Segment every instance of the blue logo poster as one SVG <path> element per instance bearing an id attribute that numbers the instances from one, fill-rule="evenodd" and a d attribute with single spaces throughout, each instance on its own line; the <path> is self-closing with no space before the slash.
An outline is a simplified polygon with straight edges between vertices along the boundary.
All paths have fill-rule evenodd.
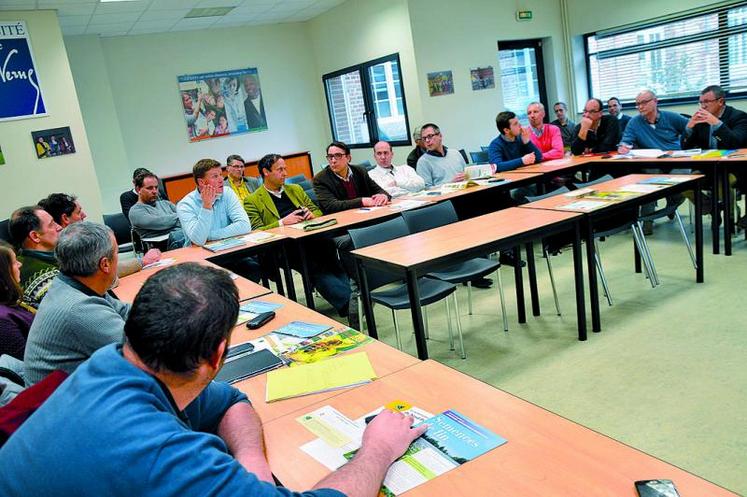
<path id="1" fill-rule="evenodd" d="M 42 116 L 46 115 L 46 110 L 42 95 L 37 73 L 35 67 L 26 25 L 24 21 L 1 21 L 0 26 L 0 121 Z"/>

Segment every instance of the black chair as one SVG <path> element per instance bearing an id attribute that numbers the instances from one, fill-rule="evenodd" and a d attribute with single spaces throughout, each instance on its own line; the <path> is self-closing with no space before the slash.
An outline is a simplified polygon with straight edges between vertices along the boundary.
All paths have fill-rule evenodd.
<path id="1" fill-rule="evenodd" d="M 131 227 L 129 222 L 123 213 L 117 213 L 115 214 L 104 214 L 104 223 L 113 230 L 119 248 L 119 252 L 129 252 L 134 251 L 134 246 L 132 242 Z"/>
<path id="2" fill-rule="evenodd" d="M 555 254 L 552 252 L 559 252 L 559 245 L 565 245 L 565 243 L 557 243 L 554 238 L 549 238 L 547 239 L 543 239 L 543 257 L 546 259 L 556 310 L 558 316 L 562 315 L 560 308 L 550 256 Z M 570 190 L 564 186 L 542 195 L 532 196 L 527 196 L 526 198 L 527 202 L 533 202 L 557 195 L 569 192 Z"/>
<path id="3" fill-rule="evenodd" d="M 485 258 L 475 258 L 464 262 L 453 265 L 441 270 L 429 273 L 425 276 L 455 284 L 466 283 L 468 290 L 468 296 L 469 314 L 472 315 L 472 288 L 471 281 L 486 276 L 491 273 L 496 272 L 503 320 L 504 331 L 508 332 L 508 324 L 502 282 L 500 272 L 501 263 Z M 401 214 L 411 234 L 417 233 L 453 223 L 459 220 L 456 212 L 451 201 L 446 201 L 425 207 L 402 212 Z"/>
<path id="4" fill-rule="evenodd" d="M 487 151 L 477 151 L 475 152 L 471 152 L 469 153 L 471 160 L 473 164 L 485 164 L 489 163 L 489 157 Z"/>
<path id="5" fill-rule="evenodd" d="M 0 239 L 5 241 L 9 243 L 13 243 L 12 242 L 9 230 L 9 219 L 5 219 L 5 220 L 0 221 Z"/>
<path id="6" fill-rule="evenodd" d="M 642 227 L 642 223 L 639 223 L 638 209 L 634 209 L 628 212 L 624 212 L 605 225 L 594 229 L 595 261 L 605 295 L 609 306 L 613 305 L 613 301 L 602 265 L 599 247 L 597 240 L 603 238 L 631 229 L 633 236 L 634 242 L 639 253 L 647 276 L 654 289 L 658 283 L 658 277 L 645 238 Z M 614 178 L 610 175 L 605 175 L 595 180 L 584 183 L 572 183 L 576 188 L 581 189 L 599 183 L 609 181 Z"/>
<path id="7" fill-rule="evenodd" d="M 401 350 L 402 346 L 396 311 L 411 308 L 407 287 L 400 278 L 387 272 L 377 270 L 367 269 L 366 275 L 372 303 L 377 303 L 391 309 L 397 343 L 397 347 Z M 450 343 L 450 348 L 454 350 L 450 308 L 447 297 L 453 294 L 456 314 L 456 319 L 462 359 L 466 358 L 456 296 L 456 286 L 447 282 L 427 277 L 422 277 L 417 280 L 420 296 L 420 305 L 425 306 L 445 299 Z M 349 233 L 354 247 L 357 249 L 409 235 L 409 231 L 405 222 L 401 217 L 363 228 L 350 229 Z M 385 289 L 374 291 L 378 288 L 393 284 L 395 285 Z"/>
<path id="8" fill-rule="evenodd" d="M 302 174 L 299 174 L 285 179 L 286 184 L 297 184 L 301 186 L 304 190 L 307 195 L 314 203 L 318 204 L 317 198 L 315 193 L 313 189 L 313 183 Z"/>

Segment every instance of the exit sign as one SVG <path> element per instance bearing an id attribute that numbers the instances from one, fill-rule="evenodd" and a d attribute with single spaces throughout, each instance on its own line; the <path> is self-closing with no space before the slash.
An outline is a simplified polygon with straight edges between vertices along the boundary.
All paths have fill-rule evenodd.
<path id="1" fill-rule="evenodd" d="M 517 10 L 516 13 L 516 20 L 519 21 L 531 21 L 533 17 L 533 14 L 531 10 Z"/>

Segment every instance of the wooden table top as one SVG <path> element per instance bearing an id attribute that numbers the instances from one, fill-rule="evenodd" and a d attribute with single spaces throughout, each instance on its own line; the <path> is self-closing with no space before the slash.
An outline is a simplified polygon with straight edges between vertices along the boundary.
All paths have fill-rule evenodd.
<path id="1" fill-rule="evenodd" d="M 403 268 L 410 268 L 428 262 L 449 256 L 464 249 L 477 247 L 552 224 L 572 219 L 579 216 L 577 213 L 521 209 L 514 207 L 432 229 L 352 251 L 352 253 L 365 259 L 379 260 Z M 533 213 L 528 216 L 525 211 Z"/>
<path id="2" fill-rule="evenodd" d="M 345 389 L 277 401 L 270 403 L 265 402 L 267 375 L 263 374 L 239 382 L 234 385 L 251 399 L 254 408 L 264 423 L 296 411 L 304 409 L 310 405 L 343 393 Z M 264 301 L 283 304 L 283 308 L 277 309 L 275 318 L 257 330 L 248 330 L 244 324 L 234 328 L 231 340 L 232 345 L 260 337 L 292 321 L 297 320 L 331 325 L 338 329 L 346 329 L 347 327 L 328 317 L 318 313 L 277 294 L 269 294 L 256 299 Z M 419 362 L 417 358 L 404 353 L 376 340 L 350 352 L 366 351 L 376 373 L 381 378 Z"/>
<path id="3" fill-rule="evenodd" d="M 156 266 L 158 267 L 148 268 L 120 279 L 117 287 L 113 289 L 114 293 L 121 300 L 125 302 L 132 302 L 142 286 L 149 277 L 159 271 L 169 266 Z M 219 267 L 206 260 L 207 257 L 216 254 L 198 246 L 191 246 L 162 253 L 162 259 L 173 258 L 176 260 L 175 264 L 187 262 L 197 262 L 215 267 Z M 239 276 L 234 281 L 239 290 L 240 299 L 246 299 L 268 294 L 270 290 L 258 284 Z"/>
<path id="4" fill-rule="evenodd" d="M 567 169 L 573 169 L 598 160 L 601 160 L 601 156 L 591 155 L 593 156 L 573 156 L 556 159 L 521 167 L 510 171 L 506 171 L 507 174 L 528 173 L 537 173 L 541 174 L 550 173 L 557 173 Z"/>
<path id="5" fill-rule="evenodd" d="M 300 446 L 316 438 L 294 419 L 300 415 L 326 405 L 331 405 L 350 418 L 354 419 L 392 401 L 404 401 L 435 414 L 452 408 L 507 439 L 507 443 L 453 470 L 407 492 L 406 496 L 439 496 L 576 497 L 583 495 L 598 497 L 636 497 L 634 481 L 661 478 L 672 479 L 682 497 L 716 497 L 737 495 L 676 467 L 431 360 L 426 360 L 376 381 L 309 406 L 302 411 L 276 419 L 264 425 L 267 454 L 272 471 L 285 486 L 296 491 L 307 490 L 329 473 L 328 469 L 300 450 Z"/>
<path id="6" fill-rule="evenodd" d="M 703 175 L 696 174 L 684 175 L 680 174 L 676 175 L 660 174 L 631 174 L 608 181 L 584 187 L 598 192 L 605 191 L 613 191 L 623 186 L 634 184 L 649 178 L 660 177 L 688 178 L 688 180 L 702 179 Z M 559 194 L 547 198 L 521 205 L 520 208 L 529 210 L 533 209 L 548 210 L 558 209 L 562 206 L 568 205 L 580 200 L 588 200 L 585 198 L 581 198 L 564 194 Z M 574 209 L 560 209 L 564 212 L 571 212 L 588 213 L 588 210 Z M 618 204 L 628 201 L 607 201 L 611 204 Z M 676 185 L 667 185 L 659 190 L 664 190 Z M 646 196 L 651 194 L 645 194 L 630 198 L 632 199 Z M 590 200 L 598 200 L 596 199 L 587 199 Z"/>

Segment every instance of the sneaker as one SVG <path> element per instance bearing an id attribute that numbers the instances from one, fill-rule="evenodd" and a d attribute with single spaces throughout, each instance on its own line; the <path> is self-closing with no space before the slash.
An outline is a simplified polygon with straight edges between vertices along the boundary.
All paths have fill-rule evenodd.
<path id="1" fill-rule="evenodd" d="M 491 279 L 483 277 L 470 281 L 472 287 L 477 288 L 484 289 L 492 287 L 493 282 Z M 467 282 L 463 282 L 463 286 L 467 286 Z"/>
<path id="2" fill-rule="evenodd" d="M 499 262 L 503 265 L 514 267 L 518 266 L 519 267 L 523 267 L 527 264 L 522 259 L 517 262 L 512 251 L 505 251 L 500 253 Z"/>

